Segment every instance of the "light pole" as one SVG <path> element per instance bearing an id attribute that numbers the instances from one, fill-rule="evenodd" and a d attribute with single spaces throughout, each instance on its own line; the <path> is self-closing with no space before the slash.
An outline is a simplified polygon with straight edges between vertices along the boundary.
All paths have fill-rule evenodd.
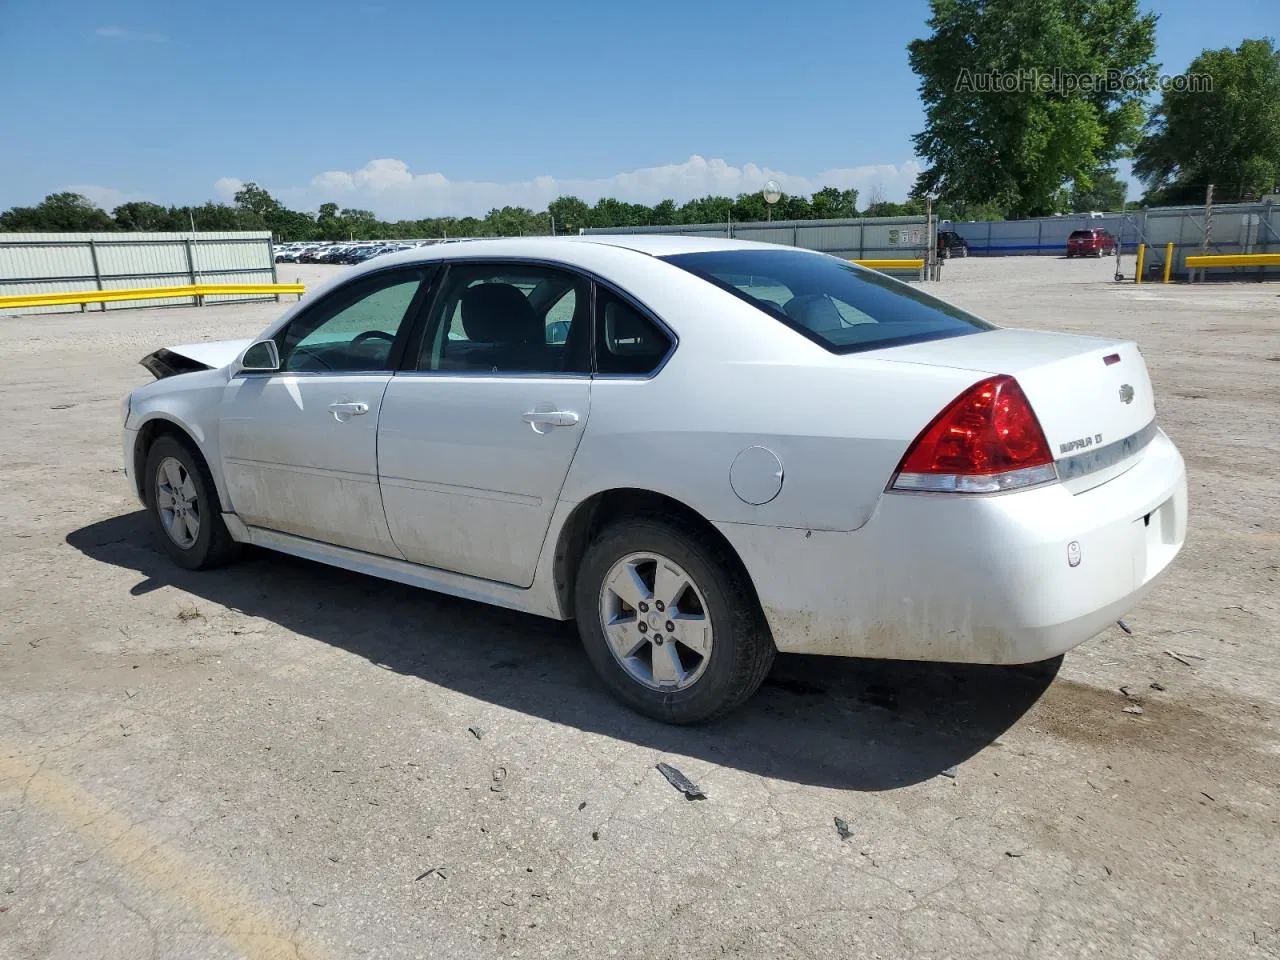
<path id="1" fill-rule="evenodd" d="M 772 206 L 780 199 L 781 195 L 780 186 L 777 181 L 770 179 L 765 183 L 762 193 L 766 203 L 767 215 L 767 220 L 771 221 Z"/>

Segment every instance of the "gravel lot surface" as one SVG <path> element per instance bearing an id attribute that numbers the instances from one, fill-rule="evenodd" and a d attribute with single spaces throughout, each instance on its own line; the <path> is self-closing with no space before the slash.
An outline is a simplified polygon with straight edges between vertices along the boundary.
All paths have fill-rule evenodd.
<path id="1" fill-rule="evenodd" d="M 255 335 L 280 308 L 272 304 L 0 318 L 0 375 L 6 410 L 0 438 L 0 958 L 376 957 L 1169 958 L 1280 957 L 1280 285 L 1160 286 L 1112 283 L 1113 262 L 1016 258 L 949 261 L 937 292 L 1000 323 L 1137 338 L 1151 367 L 1163 423 L 1190 466 L 1191 537 L 1170 575 L 1128 620 L 1133 636 L 1113 628 L 1067 655 L 1058 673 L 785 657 L 747 708 L 715 726 L 675 730 L 630 714 L 601 692 L 569 626 L 521 616 L 263 552 L 207 575 L 181 572 L 157 554 L 119 465 L 119 399 L 148 376 L 135 362 L 158 345 Z M 664 760 L 698 782 L 708 799 L 688 802 L 654 767 Z M 280 277 L 314 283 L 340 268 L 283 265 Z"/>

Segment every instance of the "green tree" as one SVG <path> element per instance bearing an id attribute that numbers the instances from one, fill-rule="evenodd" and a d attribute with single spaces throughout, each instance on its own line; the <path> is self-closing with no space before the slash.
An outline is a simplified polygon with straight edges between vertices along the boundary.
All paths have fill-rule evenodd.
<path id="1" fill-rule="evenodd" d="M 575 233 L 581 228 L 591 225 L 589 204 L 579 198 L 571 196 L 562 196 L 555 199 L 548 205 L 547 212 L 549 216 L 554 217 L 557 233 Z"/>
<path id="2" fill-rule="evenodd" d="M 912 198 L 903 203 L 880 200 L 871 203 L 863 213 L 864 217 L 874 218 L 879 217 L 922 216 L 926 211 L 926 206 L 924 202 L 916 198 Z"/>
<path id="3" fill-rule="evenodd" d="M 112 214 L 118 229 L 130 231 L 166 231 L 170 229 L 170 219 L 169 210 L 161 205 L 149 202 L 129 202 L 116 207 Z"/>
<path id="4" fill-rule="evenodd" d="M 1145 114 L 1141 87 L 1155 80 L 1155 14 L 1141 14 L 1136 0 L 930 0 L 932 36 L 908 44 L 909 64 L 921 80 L 920 93 L 926 112 L 925 129 L 913 137 L 918 154 L 930 164 L 917 181 L 917 195 L 931 194 L 947 202 L 999 203 L 1012 215 L 1027 216 L 1056 212 L 1065 185 L 1123 157 L 1137 140 Z M 1125 78 L 1130 82 L 1094 82 Z"/>
<path id="5" fill-rule="evenodd" d="M 674 201 L 667 199 L 655 205 L 651 210 L 651 221 L 654 225 L 667 226 L 676 224 L 678 215 Z"/>
<path id="6" fill-rule="evenodd" d="M 709 223 L 714 224 L 727 223 L 732 212 L 733 200 L 723 196 L 708 196 L 688 201 L 680 207 L 677 213 L 677 222 L 681 224 L 694 224 Z"/>
<path id="7" fill-rule="evenodd" d="M 809 199 L 803 196 L 783 194 L 775 205 L 774 214 L 775 218 L 790 220 L 797 220 L 814 219 L 814 214 Z"/>
<path id="8" fill-rule="evenodd" d="M 820 219 L 853 218 L 857 216 L 856 205 L 859 191 L 852 189 L 842 191 L 834 187 L 826 186 L 813 194 L 810 202 L 813 218 Z"/>
<path id="9" fill-rule="evenodd" d="M 243 185 L 241 189 L 234 194 L 234 202 L 239 209 L 256 215 L 265 219 L 282 208 L 279 202 L 266 190 L 252 181 Z"/>
<path id="10" fill-rule="evenodd" d="M 241 211 L 225 204 L 210 201 L 198 207 L 189 208 L 190 219 L 194 221 L 194 228 L 198 231 L 235 231 L 253 228 L 243 225 Z"/>
<path id="11" fill-rule="evenodd" d="M 0 230 L 32 232 L 93 232 L 112 231 L 116 229 L 116 223 L 111 216 L 82 195 L 72 192 L 62 192 L 49 195 L 35 207 L 17 207 L 0 214 Z"/>
<path id="12" fill-rule="evenodd" d="M 1082 177 L 1077 179 L 1073 184 L 1070 196 L 1070 207 L 1073 212 L 1104 211 L 1119 211 L 1123 207 L 1127 192 L 1127 184 L 1117 176 L 1114 168 L 1104 168 L 1093 173 L 1087 181 Z"/>
<path id="13" fill-rule="evenodd" d="M 733 204 L 732 212 L 734 222 L 743 222 L 762 221 L 767 219 L 766 203 L 760 190 L 747 193 L 742 193 L 737 196 Z M 781 207 L 785 198 L 776 206 Z"/>
<path id="14" fill-rule="evenodd" d="M 1275 190 L 1280 182 L 1280 52 L 1271 39 L 1246 39 L 1235 49 L 1204 50 L 1187 69 L 1189 88 L 1181 91 L 1172 88 L 1165 91 L 1147 126 L 1148 137 L 1136 148 L 1134 170 L 1148 187 L 1147 202 L 1180 204 L 1203 201 L 1207 184 L 1214 183 L 1216 199 L 1230 201 L 1253 199 Z M 1209 77 L 1212 90 L 1195 90 L 1196 77 Z"/>

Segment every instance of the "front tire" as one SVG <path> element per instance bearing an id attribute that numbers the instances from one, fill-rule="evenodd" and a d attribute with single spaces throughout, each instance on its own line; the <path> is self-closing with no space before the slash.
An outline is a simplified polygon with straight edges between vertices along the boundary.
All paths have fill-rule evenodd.
<path id="1" fill-rule="evenodd" d="M 743 571 L 729 552 L 675 518 L 656 516 L 623 520 L 606 527 L 588 547 L 579 566 L 574 608 L 580 635 L 589 659 L 611 692 L 630 707 L 652 718 L 675 724 L 695 723 L 727 714 L 751 696 L 766 676 L 776 651 L 758 603 Z"/>
<path id="2" fill-rule="evenodd" d="M 237 546 L 222 519 L 220 503 L 212 477 L 204 460 L 190 445 L 171 435 L 165 435 L 156 440 L 149 449 L 144 470 L 148 510 L 163 550 L 176 565 L 191 570 L 209 569 L 224 564 L 234 556 Z"/>

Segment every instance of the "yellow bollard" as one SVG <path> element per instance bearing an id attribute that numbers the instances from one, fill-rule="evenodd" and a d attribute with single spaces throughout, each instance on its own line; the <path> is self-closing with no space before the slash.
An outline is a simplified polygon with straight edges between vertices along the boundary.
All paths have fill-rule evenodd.
<path id="1" fill-rule="evenodd" d="M 1138 246 L 1136 262 L 1135 284 L 1141 284 L 1144 264 L 1145 250 L 1145 243 L 1140 243 Z"/>
<path id="2" fill-rule="evenodd" d="M 1163 276 L 1163 283 L 1168 284 L 1170 280 L 1174 246 L 1173 241 L 1167 244 Z"/>

